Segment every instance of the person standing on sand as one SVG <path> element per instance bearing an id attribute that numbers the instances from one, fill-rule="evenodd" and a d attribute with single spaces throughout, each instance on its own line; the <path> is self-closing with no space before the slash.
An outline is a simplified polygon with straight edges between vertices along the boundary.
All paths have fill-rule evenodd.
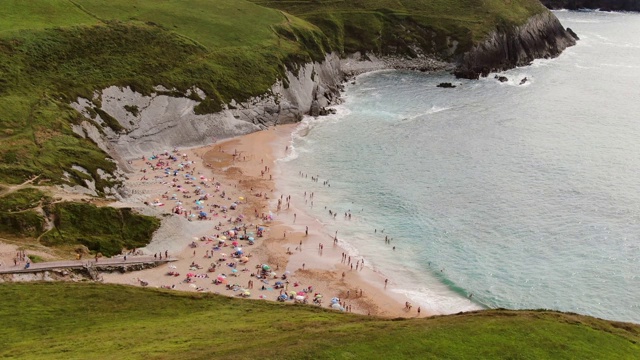
<path id="1" fill-rule="evenodd" d="M 308 236 L 308 226 L 306 226 L 305 231 L 305 236 Z"/>
<path id="2" fill-rule="evenodd" d="M 387 288 L 388 280 L 389 279 L 385 279 L 384 283 L 385 283 L 384 289 L 385 288 L 386 289 Z"/>

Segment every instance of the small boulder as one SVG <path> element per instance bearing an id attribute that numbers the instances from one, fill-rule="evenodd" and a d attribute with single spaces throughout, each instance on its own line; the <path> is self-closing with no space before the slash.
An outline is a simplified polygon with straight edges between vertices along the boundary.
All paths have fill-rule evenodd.
<path id="1" fill-rule="evenodd" d="M 525 77 L 520 81 L 519 85 L 523 85 L 524 84 L 528 81 L 527 77 Z"/>
<path id="2" fill-rule="evenodd" d="M 311 104 L 310 111 L 310 115 L 316 117 L 320 115 L 320 106 L 317 100 L 313 100 L 313 101 Z"/>
<path id="3" fill-rule="evenodd" d="M 494 78 L 501 82 L 507 82 L 508 80 L 509 79 L 505 76 L 494 75 L 496 76 Z"/>
<path id="4" fill-rule="evenodd" d="M 451 83 L 447 82 L 445 82 L 438 84 L 437 87 L 444 88 L 455 88 L 456 86 Z"/>

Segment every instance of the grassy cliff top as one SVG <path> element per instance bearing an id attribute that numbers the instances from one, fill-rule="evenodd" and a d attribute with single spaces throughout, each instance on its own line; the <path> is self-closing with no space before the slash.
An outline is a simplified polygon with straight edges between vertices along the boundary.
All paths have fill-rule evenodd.
<path id="1" fill-rule="evenodd" d="M 322 48 L 321 33 L 315 26 L 274 9 L 269 9 L 244 0 L 224 1 L 191 0 L 187 1 L 124 0 L 102 1 L 39 0 L 35 1 L 7 0 L 0 3 L 0 90 L 0 183 L 18 183 L 34 175 L 41 175 L 41 179 L 60 181 L 65 170 L 72 183 L 84 184 L 87 179 L 96 181 L 98 190 L 112 183 L 98 176 L 98 168 L 111 173 L 116 167 L 95 144 L 73 133 L 70 128 L 84 119 L 68 105 L 79 96 L 92 99 L 94 91 L 113 85 L 130 86 L 143 93 L 150 93 L 158 84 L 182 93 L 194 87 L 204 90 L 207 96 L 196 111 L 207 113 L 220 110 L 222 104 L 234 99 L 242 100 L 265 93 L 276 80 L 284 74 L 286 66 L 320 58 L 328 49 Z M 124 131 L 116 122 L 104 119 L 114 131 Z M 95 98 L 93 112 L 100 107 L 100 100 Z M 73 170 L 72 165 L 82 166 L 87 172 Z M 293 34 L 293 38 L 284 38 L 279 32 Z M 298 41 L 298 37 L 307 41 L 307 46 Z"/>
<path id="2" fill-rule="evenodd" d="M 214 0 L 5 0 L 0 3 L 0 139 L 0 183 L 18 183 L 34 175 L 41 175 L 41 179 L 60 182 L 66 170 L 69 182 L 84 185 L 85 180 L 94 180 L 99 190 L 114 183 L 98 176 L 99 169 L 112 173 L 116 167 L 95 144 L 73 133 L 70 127 L 85 120 L 67 104 L 81 96 L 92 99 L 95 91 L 111 86 L 130 86 L 141 93 L 151 93 L 157 84 L 176 91 L 171 94 L 183 94 L 193 87 L 201 88 L 207 96 L 196 106 L 197 113 L 214 113 L 233 99 L 239 101 L 263 94 L 288 70 L 303 62 L 323 59 L 327 52 L 336 51 L 344 55 L 358 51 L 413 56 L 421 52 L 452 60 L 498 26 L 524 23 L 530 16 L 546 10 L 537 0 L 359 0 L 352 1 Z M 100 111 L 100 100 L 96 98 L 88 112 L 103 119 L 106 126 L 117 132 L 126 131 L 114 119 Z M 87 171 L 72 170 L 73 164 Z"/>
<path id="3" fill-rule="evenodd" d="M 101 284 L 53 283 L 3 284 L 0 288 L 0 318 L 4 319 L 0 332 L 0 356 L 24 359 L 224 359 L 372 359 L 620 359 L 636 359 L 640 353 L 640 325 L 612 322 L 578 315 L 544 311 L 516 311 L 496 310 L 431 318 L 388 320 L 336 312 L 311 306 L 272 303 L 256 300 L 242 300 L 209 294 L 183 293 Z"/>

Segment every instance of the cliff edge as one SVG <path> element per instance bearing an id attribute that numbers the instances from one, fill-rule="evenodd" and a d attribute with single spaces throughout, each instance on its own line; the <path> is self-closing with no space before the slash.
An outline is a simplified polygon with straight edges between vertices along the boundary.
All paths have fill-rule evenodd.
<path id="1" fill-rule="evenodd" d="M 455 75 L 462 78 L 476 79 L 491 72 L 530 64 L 535 58 L 552 58 L 557 56 L 567 47 L 575 45 L 576 41 L 569 31 L 562 26 L 557 18 L 549 11 L 532 16 L 523 26 L 498 26 L 497 30 L 491 33 L 486 40 L 476 45 L 462 56 L 459 60 Z"/>

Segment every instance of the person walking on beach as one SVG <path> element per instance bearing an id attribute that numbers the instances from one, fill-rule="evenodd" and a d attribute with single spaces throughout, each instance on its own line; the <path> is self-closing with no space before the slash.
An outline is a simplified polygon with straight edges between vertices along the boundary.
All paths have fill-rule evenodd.
<path id="1" fill-rule="evenodd" d="M 385 283 L 384 281 L 385 285 L 384 289 L 385 288 L 386 289 L 387 288 L 388 280 L 389 279 L 385 279 Z"/>
<path id="2" fill-rule="evenodd" d="M 305 236 L 308 236 L 308 226 L 306 226 L 305 229 Z"/>

